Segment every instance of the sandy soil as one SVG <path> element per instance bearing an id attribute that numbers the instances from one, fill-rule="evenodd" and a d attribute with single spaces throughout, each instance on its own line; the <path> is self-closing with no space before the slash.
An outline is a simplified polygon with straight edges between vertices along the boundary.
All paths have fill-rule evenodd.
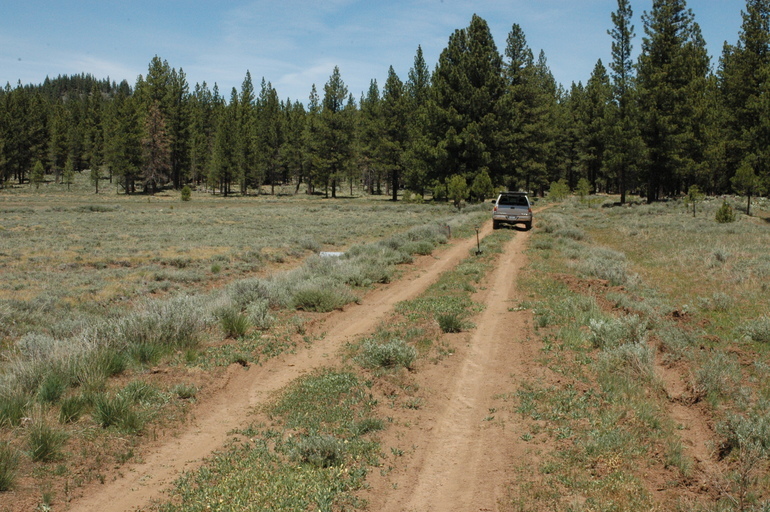
<path id="1" fill-rule="evenodd" d="M 193 420 L 173 437 L 167 439 L 144 454 L 141 463 L 127 464 L 108 477 L 103 484 L 92 484 L 69 504 L 72 511 L 121 511 L 142 509 L 159 499 L 181 473 L 198 467 L 209 454 L 223 446 L 231 430 L 249 424 L 249 411 L 297 377 L 329 362 L 346 342 L 371 331 L 388 315 L 396 303 L 416 297 L 446 271 L 466 257 L 476 244 L 475 238 L 460 241 L 433 256 L 421 258 L 407 276 L 366 296 L 361 302 L 329 315 L 313 329 L 325 333 L 324 339 L 297 353 L 246 368 L 234 364 L 226 373 L 220 390 L 195 407 Z M 494 481 L 480 485 L 468 485 L 486 479 L 492 472 L 499 471 L 499 482 L 504 478 L 504 468 L 488 462 L 493 459 L 504 461 L 503 444 L 498 443 L 498 429 L 492 421 L 482 424 L 497 380 L 525 368 L 526 360 L 518 333 L 522 319 L 508 312 L 516 272 L 521 265 L 521 250 L 528 235 L 518 232 L 488 289 L 489 308 L 477 322 L 479 327 L 468 344 L 469 350 L 460 351 L 452 358 L 456 375 L 450 388 L 439 382 L 435 389 L 443 389 L 447 392 L 442 408 L 428 422 L 448 440 L 429 441 L 437 436 L 424 428 L 415 433 L 415 444 L 427 448 L 419 454 L 421 470 L 419 478 L 408 477 L 417 484 L 409 493 L 399 492 L 386 506 L 397 511 L 402 501 L 408 500 L 408 506 L 430 511 L 421 503 L 431 500 L 431 490 L 437 485 L 443 486 L 447 498 L 469 503 L 483 496 L 485 501 L 493 500 Z M 481 237 L 491 232 L 491 222 L 481 229 Z M 469 509 L 440 506 L 434 510 L 465 510 Z M 454 447 L 443 455 L 442 447 L 449 443 Z M 513 448 L 504 443 L 505 451 Z M 373 503 L 381 498 L 373 497 Z"/>

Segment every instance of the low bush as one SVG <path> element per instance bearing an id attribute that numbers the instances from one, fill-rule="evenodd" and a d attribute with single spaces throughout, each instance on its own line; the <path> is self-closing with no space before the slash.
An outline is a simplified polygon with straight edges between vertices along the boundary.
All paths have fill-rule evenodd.
<path id="1" fill-rule="evenodd" d="M 341 309 L 345 305 L 358 300 L 356 296 L 346 288 L 329 283 L 317 282 L 311 282 L 303 285 L 294 292 L 292 302 L 295 308 L 299 310 L 318 312 L 329 312 L 337 309 Z"/>
<path id="2" fill-rule="evenodd" d="M 766 316 L 763 316 L 759 318 L 748 322 L 740 328 L 741 333 L 747 338 L 755 342 L 762 343 L 770 343 L 770 317 Z"/>
<path id="3" fill-rule="evenodd" d="M 327 468 L 343 464 L 345 453 L 345 442 L 330 435 L 310 435 L 299 438 L 290 449 L 290 456 L 293 461 L 310 464 L 318 468 Z"/>
<path id="4" fill-rule="evenodd" d="M 594 348 L 609 349 L 625 344 L 642 344 L 646 342 L 648 325 L 647 322 L 636 315 L 631 315 L 623 317 L 603 320 L 589 319 L 589 325 L 590 331 L 589 338 Z"/>
<path id="5" fill-rule="evenodd" d="M 393 368 L 402 367 L 411 369 L 417 356 L 417 350 L 402 340 L 398 339 L 383 343 L 370 339 L 365 341 L 358 357 L 359 363 L 366 368 Z"/>
<path id="6" fill-rule="evenodd" d="M 270 313 L 269 300 L 260 298 L 250 303 L 246 308 L 246 314 L 249 321 L 255 328 L 262 330 L 269 329 L 275 321 L 275 319 Z"/>

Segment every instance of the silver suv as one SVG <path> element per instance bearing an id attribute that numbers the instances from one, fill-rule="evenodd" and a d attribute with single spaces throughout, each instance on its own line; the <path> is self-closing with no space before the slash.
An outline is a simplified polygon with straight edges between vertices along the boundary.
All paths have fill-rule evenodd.
<path id="1" fill-rule="evenodd" d="M 527 230 L 531 229 L 533 219 L 531 205 L 526 192 L 501 192 L 495 202 L 493 213 L 493 228 L 497 229 L 504 223 L 511 224 L 522 223 Z"/>

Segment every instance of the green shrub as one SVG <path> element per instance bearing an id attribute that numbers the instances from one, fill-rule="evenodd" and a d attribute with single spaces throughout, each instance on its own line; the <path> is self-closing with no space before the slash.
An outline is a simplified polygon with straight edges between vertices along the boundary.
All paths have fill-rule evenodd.
<path id="1" fill-rule="evenodd" d="M 55 460 L 61 456 L 60 450 L 67 438 L 67 433 L 51 428 L 44 420 L 40 419 L 33 422 L 29 430 L 27 442 L 32 460 L 46 462 Z"/>
<path id="2" fill-rule="evenodd" d="M 291 458 L 295 461 L 310 464 L 318 468 L 326 468 L 341 465 L 343 461 L 345 453 L 345 444 L 342 440 L 330 435 L 311 435 L 300 438 L 290 450 Z"/>
<path id="3" fill-rule="evenodd" d="M 361 365 L 366 368 L 389 368 L 404 367 L 410 369 L 417 357 L 417 350 L 402 340 L 398 339 L 384 343 L 380 343 L 375 340 L 369 339 L 364 342 L 358 359 Z"/>
<path id="4" fill-rule="evenodd" d="M 189 201 L 191 198 L 191 188 L 187 185 L 185 185 L 181 190 L 181 200 L 184 201 Z"/>
<path id="5" fill-rule="evenodd" d="M 296 309 L 315 312 L 329 312 L 337 309 L 341 309 L 345 305 L 358 300 L 348 289 L 342 287 L 330 285 L 327 283 L 308 283 L 295 291 L 293 297 L 293 304 Z"/>
<path id="6" fill-rule="evenodd" d="M 19 462 L 19 453 L 7 442 L 3 440 L 0 444 L 0 492 L 4 492 L 9 490 L 13 487 Z"/>
<path id="7" fill-rule="evenodd" d="M 717 211 L 715 216 L 715 220 L 719 223 L 730 223 L 736 220 L 735 212 L 732 206 L 725 200 Z"/>

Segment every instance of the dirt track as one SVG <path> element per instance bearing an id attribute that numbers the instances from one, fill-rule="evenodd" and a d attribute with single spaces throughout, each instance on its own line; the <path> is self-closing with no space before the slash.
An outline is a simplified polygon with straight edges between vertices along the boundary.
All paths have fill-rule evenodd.
<path id="1" fill-rule="evenodd" d="M 495 510 L 496 492 L 504 482 L 505 466 L 516 453 L 518 444 L 508 439 L 502 443 L 501 435 L 510 436 L 515 430 L 494 412 L 493 394 L 512 387 L 511 375 L 525 375 L 531 350 L 523 336 L 526 313 L 509 311 L 515 308 L 515 275 L 523 264 L 523 248 L 529 234 L 518 232 L 501 257 L 500 263 L 478 299 L 487 303 L 487 309 L 475 321 L 479 328 L 457 340 L 457 353 L 445 365 L 426 369 L 421 375 L 423 389 L 435 394 L 421 412 L 419 427 L 408 431 L 409 443 L 416 447 L 406 469 L 393 475 L 397 482 L 374 482 L 368 499 L 373 510 Z M 249 422 L 248 411 L 300 375 L 329 362 L 328 358 L 336 354 L 345 342 L 373 330 L 398 302 L 416 297 L 444 272 L 466 257 L 476 242 L 474 238 L 458 242 L 434 256 L 420 260 L 413 271 L 405 278 L 368 294 L 360 303 L 328 316 L 318 330 L 327 332 L 325 338 L 302 351 L 246 370 L 236 365 L 228 369 L 226 383 L 219 392 L 196 408 L 194 421 L 175 437 L 156 448 L 140 462 L 121 468 L 121 476 L 86 489 L 84 495 L 70 504 L 73 511 L 120 511 L 141 509 L 158 499 L 179 475 L 200 465 L 203 459 L 224 444 L 230 431 Z M 483 237 L 492 230 L 488 223 L 480 232 Z"/>

